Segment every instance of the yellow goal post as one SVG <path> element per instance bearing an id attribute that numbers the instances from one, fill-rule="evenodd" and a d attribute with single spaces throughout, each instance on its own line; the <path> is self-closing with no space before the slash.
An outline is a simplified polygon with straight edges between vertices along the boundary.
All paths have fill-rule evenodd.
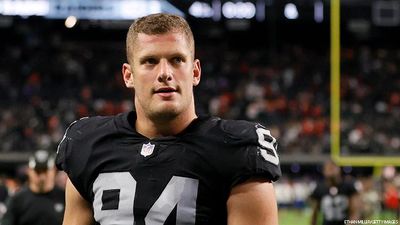
<path id="1" fill-rule="evenodd" d="M 331 110 L 330 114 L 331 144 L 331 157 L 338 165 L 345 166 L 373 166 L 378 167 L 390 165 L 396 166 L 400 166 L 400 156 L 377 156 L 379 155 L 371 156 L 341 156 L 340 131 L 340 123 L 341 119 L 340 102 L 341 104 L 340 95 L 340 48 L 341 44 L 340 33 L 340 0 L 331 0 L 330 3 L 330 39 L 330 54 L 331 58 L 330 60 L 331 66 L 330 70 L 331 92 L 330 102 Z"/>

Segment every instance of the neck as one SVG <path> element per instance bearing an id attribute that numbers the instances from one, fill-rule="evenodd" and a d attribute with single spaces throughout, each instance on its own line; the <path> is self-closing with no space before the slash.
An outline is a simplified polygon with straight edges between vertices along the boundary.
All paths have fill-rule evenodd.
<path id="1" fill-rule="evenodd" d="M 333 177 L 327 179 L 329 185 L 333 185 L 335 186 L 337 185 L 341 182 L 341 178 L 337 176 Z"/>
<path id="2" fill-rule="evenodd" d="M 137 112 L 137 118 L 135 124 L 137 132 L 150 139 L 158 137 L 167 136 L 171 136 L 176 135 L 183 131 L 193 120 L 197 118 L 193 106 L 193 109 L 186 112 L 180 114 L 175 117 L 170 118 L 168 117 L 163 117 L 151 118 L 149 117 L 139 110 Z"/>
<path id="3" fill-rule="evenodd" d="M 30 190 L 35 193 L 45 193 L 49 192 L 54 188 L 54 184 L 35 184 L 31 182 L 30 181 L 29 186 Z"/>

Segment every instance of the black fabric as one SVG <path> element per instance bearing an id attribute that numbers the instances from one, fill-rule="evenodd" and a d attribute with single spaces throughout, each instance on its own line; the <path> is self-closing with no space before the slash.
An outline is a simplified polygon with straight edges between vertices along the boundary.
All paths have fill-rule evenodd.
<path id="1" fill-rule="evenodd" d="M 23 189 L 8 200 L 7 205 L 7 211 L 2 220 L 2 225 L 61 225 L 62 223 L 64 211 L 65 199 L 64 191 L 57 188 L 48 193 L 40 194 L 34 193 L 27 188 L 23 188 Z"/>
<path id="2" fill-rule="evenodd" d="M 2 184 L 0 184 L 0 202 L 3 202 L 7 199 L 8 195 L 8 191 L 7 187 Z"/>
<path id="3" fill-rule="evenodd" d="M 63 140 L 60 144 L 57 157 L 57 166 L 66 172 L 74 185 L 83 197 L 92 204 L 94 200 L 93 184 L 100 173 L 115 172 L 129 172 L 137 183 L 134 201 L 135 224 L 141 224 L 148 211 L 161 194 L 172 177 L 176 176 L 195 179 L 199 181 L 196 211 L 196 224 L 226 224 L 226 202 L 232 187 L 252 177 L 261 177 L 271 181 L 276 181 L 281 175 L 280 166 L 267 161 L 259 152 L 264 148 L 260 145 L 256 131 L 261 125 L 244 121 L 230 121 L 212 117 L 200 117 L 195 120 L 182 132 L 175 136 L 149 139 L 137 133 L 132 125 L 136 119 L 135 112 L 130 112 L 111 117 L 97 117 L 82 119 L 69 128 Z M 154 145 L 154 149 L 145 149 L 152 154 L 145 157 L 140 153 L 145 144 Z M 174 219 L 170 219 L 175 212 L 173 210 L 165 224 L 175 224 Z"/>
<path id="4" fill-rule="evenodd" d="M 113 189 L 109 190 L 105 190 L 103 191 L 102 200 L 102 210 L 107 210 L 118 209 L 119 199 L 120 190 L 118 189 Z"/>

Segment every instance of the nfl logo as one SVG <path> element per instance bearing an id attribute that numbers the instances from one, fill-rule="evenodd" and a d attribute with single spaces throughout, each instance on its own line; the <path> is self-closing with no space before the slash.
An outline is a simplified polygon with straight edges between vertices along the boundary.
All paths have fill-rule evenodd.
<path id="1" fill-rule="evenodd" d="M 152 154 L 154 150 L 155 146 L 156 145 L 152 144 L 150 142 L 146 144 L 143 144 L 140 154 L 144 156 L 145 157 L 146 157 Z"/>

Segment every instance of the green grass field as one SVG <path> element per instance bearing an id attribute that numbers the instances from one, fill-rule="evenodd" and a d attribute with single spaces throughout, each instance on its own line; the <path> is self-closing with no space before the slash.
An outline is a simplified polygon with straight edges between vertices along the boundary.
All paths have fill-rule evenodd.
<path id="1" fill-rule="evenodd" d="M 310 209 L 300 210 L 280 209 L 279 212 L 279 224 L 282 225 L 309 225 L 310 223 L 311 211 Z"/>
<path id="2" fill-rule="evenodd" d="M 311 216 L 311 210 L 307 208 L 307 209 L 302 210 L 286 209 L 280 209 L 279 212 L 279 224 L 282 225 L 309 225 L 311 220 L 310 218 Z M 370 219 L 378 219 L 385 220 L 383 219 L 389 220 L 393 220 L 400 219 L 394 214 L 396 213 L 388 212 L 383 212 L 383 213 L 376 215 L 372 218 Z M 378 225 L 380 224 L 375 224 Z"/>

